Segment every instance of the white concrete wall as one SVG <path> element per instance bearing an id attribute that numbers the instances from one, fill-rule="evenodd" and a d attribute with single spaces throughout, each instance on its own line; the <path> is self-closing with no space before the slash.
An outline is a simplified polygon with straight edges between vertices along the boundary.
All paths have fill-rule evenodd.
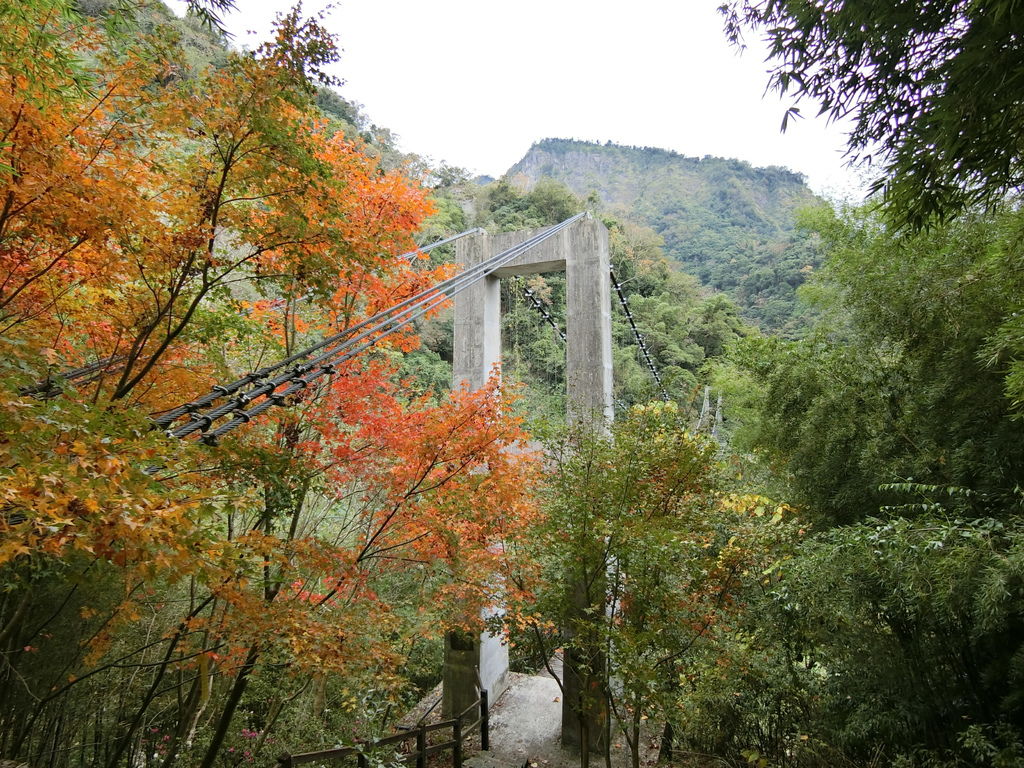
<path id="1" fill-rule="evenodd" d="M 480 643 L 480 662 L 479 667 L 482 687 L 489 692 L 489 702 L 493 704 L 508 685 L 509 655 L 508 647 L 501 636 L 497 636 L 486 632 L 481 634 Z M 502 609 L 493 608 L 484 610 L 484 618 L 505 613 Z"/>

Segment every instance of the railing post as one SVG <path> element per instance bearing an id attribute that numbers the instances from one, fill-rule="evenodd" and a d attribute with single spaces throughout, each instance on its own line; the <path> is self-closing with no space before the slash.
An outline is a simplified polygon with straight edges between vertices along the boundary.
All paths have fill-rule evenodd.
<path id="1" fill-rule="evenodd" d="M 421 725 L 416 735 L 416 748 L 417 752 L 416 763 L 416 768 L 425 768 L 426 758 L 425 752 L 427 747 L 426 740 L 426 725 Z"/>
<path id="2" fill-rule="evenodd" d="M 292 759 L 291 755 L 287 753 L 280 755 L 277 759 L 278 764 L 283 768 L 293 768 Z"/>
<path id="3" fill-rule="evenodd" d="M 365 754 L 361 750 L 357 757 L 357 764 L 358 768 L 368 768 L 368 760 Z"/>
<path id="4" fill-rule="evenodd" d="M 489 715 L 488 694 L 488 690 L 480 690 L 480 730 L 481 750 L 485 751 L 489 751 Z"/>
<path id="5" fill-rule="evenodd" d="M 460 714 L 455 717 L 455 721 L 453 725 L 453 768 L 462 768 L 462 715 Z"/>

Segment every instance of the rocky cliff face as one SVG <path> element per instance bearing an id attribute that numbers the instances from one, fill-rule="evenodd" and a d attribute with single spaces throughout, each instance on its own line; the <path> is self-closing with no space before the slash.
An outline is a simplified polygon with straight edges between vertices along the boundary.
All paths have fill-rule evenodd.
<path id="1" fill-rule="evenodd" d="M 541 178 L 548 177 L 561 181 L 581 197 L 595 192 L 606 207 L 639 214 L 641 218 L 654 219 L 668 207 L 683 210 L 705 208 L 727 223 L 732 218 L 768 231 L 793 228 L 792 214 L 796 207 L 814 202 L 814 197 L 799 174 L 780 167 L 756 168 L 743 161 L 706 156 L 702 158 L 684 156 L 668 150 L 593 143 L 558 139 L 545 139 L 534 144 L 524 157 L 509 170 L 509 176 L 519 185 L 532 186 Z"/>

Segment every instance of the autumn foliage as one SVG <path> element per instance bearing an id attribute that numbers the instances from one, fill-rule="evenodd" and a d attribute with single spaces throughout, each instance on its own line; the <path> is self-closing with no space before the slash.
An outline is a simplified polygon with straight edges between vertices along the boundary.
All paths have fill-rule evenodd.
<path id="1" fill-rule="evenodd" d="M 38 0 L 0 11 L 4 34 L 0 49 L 0 506 L 0 753 L 48 765 L 211 764 L 234 750 L 240 707 L 260 749 L 287 704 L 313 684 L 315 707 L 327 673 L 369 680 L 384 702 L 400 688 L 404 648 L 446 626 L 475 625 L 504 568 L 502 550 L 529 522 L 533 460 L 513 447 L 526 438 L 496 383 L 476 393 L 456 392 L 448 399 L 414 396 L 396 373 L 402 352 L 416 347 L 415 331 L 397 334 L 214 448 L 167 438 L 148 419 L 226 381 L 294 352 L 446 277 L 446 268 L 394 257 L 415 247 L 411 236 L 432 208 L 425 191 L 400 170 L 384 170 L 363 144 L 332 133 L 312 105 L 312 85 L 337 54 L 319 22 L 293 13 L 280 19 L 276 39 L 249 55 L 233 54 L 225 66 L 189 74 L 175 52 L 172 34 L 116 39 L 77 17 L 62 0 Z M 254 713 L 244 693 L 251 680 L 278 680 L 268 708 Z M 102 360 L 85 375 L 63 378 L 60 374 Z"/>

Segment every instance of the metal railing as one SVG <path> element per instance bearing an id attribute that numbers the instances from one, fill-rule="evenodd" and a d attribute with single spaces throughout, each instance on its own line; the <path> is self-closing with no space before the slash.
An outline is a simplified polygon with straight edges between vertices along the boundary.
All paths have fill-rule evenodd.
<path id="1" fill-rule="evenodd" d="M 452 718 L 436 723 L 428 724 L 421 721 L 415 726 L 396 734 L 356 746 L 329 749 L 297 754 L 283 754 L 277 758 L 277 765 L 281 768 L 288 768 L 314 762 L 334 762 L 356 757 L 357 768 L 369 768 L 369 754 L 380 748 L 395 745 L 416 744 L 412 750 L 397 756 L 398 761 L 408 764 L 415 763 L 416 768 L 425 768 L 427 757 L 452 749 L 453 768 L 463 768 L 465 736 L 479 726 L 481 749 L 485 751 L 489 750 L 489 735 L 488 692 L 478 686 L 479 697 L 465 709 Z M 428 734 L 451 728 L 451 739 L 434 745 L 428 744 Z M 476 711 L 477 717 L 471 723 L 466 719 Z"/>

